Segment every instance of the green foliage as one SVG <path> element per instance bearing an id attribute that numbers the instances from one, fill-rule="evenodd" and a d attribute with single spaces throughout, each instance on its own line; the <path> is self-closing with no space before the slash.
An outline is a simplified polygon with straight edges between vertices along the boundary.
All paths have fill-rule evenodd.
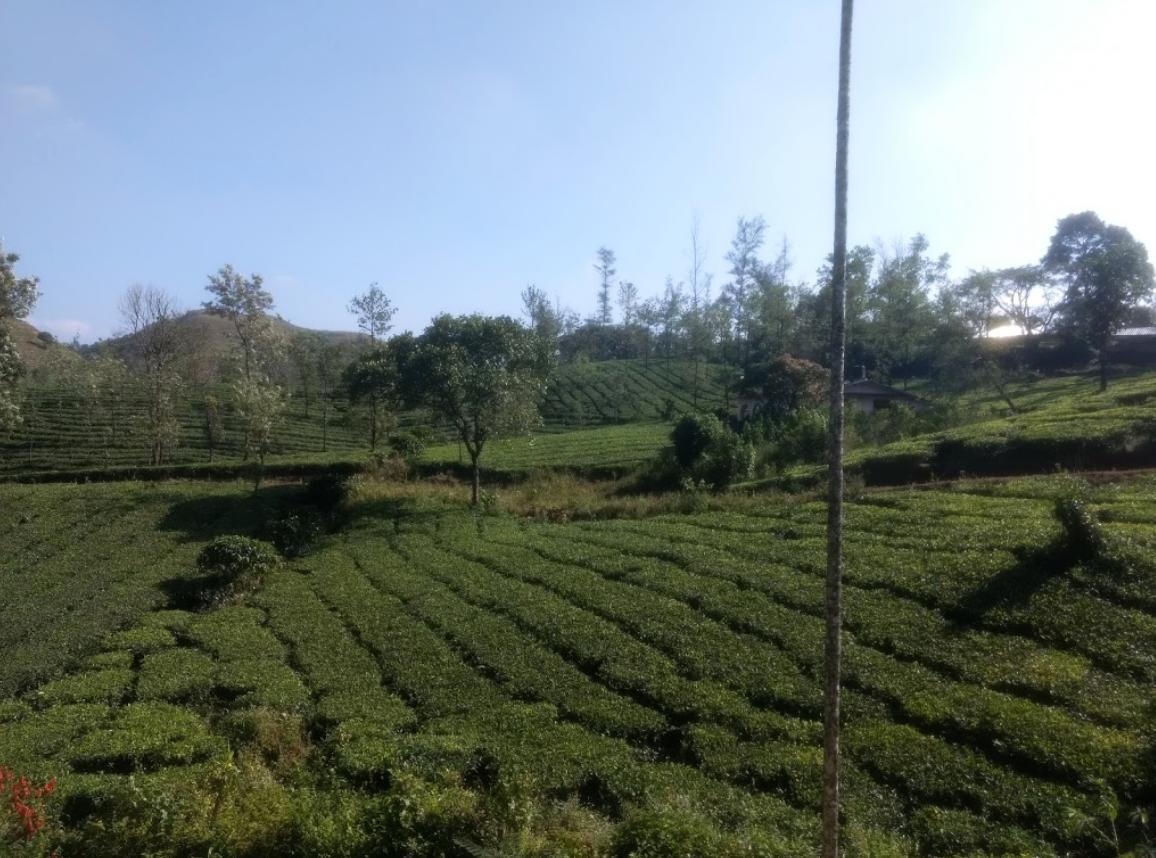
<path id="1" fill-rule="evenodd" d="M 676 461 L 682 468 L 692 468 L 715 442 L 723 436 L 725 428 L 717 417 L 707 414 L 695 413 L 682 416 L 675 424 L 670 436 Z"/>
<path id="2" fill-rule="evenodd" d="M 199 614 L 160 609 L 164 600 L 138 601 L 111 627 L 95 600 L 100 629 L 19 697 L 0 696 L 0 758 L 62 784 L 60 854 L 385 855 L 801 855 L 815 851 L 820 745 L 824 504 L 802 497 L 714 503 L 710 511 L 555 526 L 494 516 L 480 535 L 469 516 L 419 508 L 397 520 L 356 519 L 345 536 L 269 579 L 246 603 Z M 1090 485 L 1080 494 L 1081 513 L 1066 527 L 1055 515 L 1056 499 L 1075 496 L 1069 479 L 1054 478 L 959 484 L 949 490 L 869 492 L 847 504 L 845 609 L 846 707 L 844 806 L 848 855 L 1112 855 L 1147 843 L 1137 810 L 1151 791 L 1151 702 L 1156 636 L 1147 566 L 1105 577 L 1097 559 L 1072 564 L 1060 547 L 1092 520 L 1109 546 L 1129 545 L 1137 556 L 1155 543 L 1153 481 Z M 167 500 L 160 518 L 139 486 L 0 487 L 4 499 L 31 513 L 28 523 L 0 520 L 0 537 L 39 552 L 39 578 L 56 588 L 31 587 L 16 563 L 0 580 L 26 610 L 46 598 L 64 625 L 76 611 L 61 611 L 85 580 L 69 558 L 98 557 L 107 509 L 129 519 L 115 535 L 226 513 L 231 495 L 211 485 L 199 501 L 176 485 L 149 489 Z M 151 559 L 177 551 L 179 565 L 191 569 L 202 538 L 160 543 L 117 575 L 155 583 Z"/>
<path id="3" fill-rule="evenodd" d="M 236 596 L 257 589 L 268 574 L 278 566 L 279 560 L 275 547 L 268 543 L 248 537 L 234 535 L 219 537 L 204 547 L 197 557 L 197 566 L 203 577 L 201 601 L 212 604 L 226 601 Z"/>

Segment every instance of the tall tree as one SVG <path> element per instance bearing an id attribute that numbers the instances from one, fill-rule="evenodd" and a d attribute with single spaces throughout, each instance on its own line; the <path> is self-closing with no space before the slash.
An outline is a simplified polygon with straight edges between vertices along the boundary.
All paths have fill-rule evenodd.
<path id="1" fill-rule="evenodd" d="M 208 290 L 214 299 L 204 304 L 206 311 L 231 319 L 237 334 L 242 357 L 242 376 L 231 390 L 234 407 L 241 418 L 244 436 L 243 451 L 246 462 L 253 454 L 258 456 L 255 481 L 259 484 L 271 437 L 284 413 L 284 400 L 281 388 L 272 381 L 268 373 L 279 350 L 279 342 L 268 314 L 274 303 L 271 294 L 263 288 L 263 278 L 255 273 L 246 279 L 227 265 L 209 277 Z"/>
<path id="2" fill-rule="evenodd" d="M 392 327 L 391 320 L 396 311 L 388 298 L 376 283 L 372 283 L 366 292 L 352 299 L 347 309 L 357 317 L 359 329 L 368 335 L 372 347 L 384 337 Z M 372 385 L 365 389 L 364 401 L 368 403 L 370 415 L 370 439 L 371 449 L 375 449 L 379 430 L 379 420 L 381 404 Z"/>
<path id="3" fill-rule="evenodd" d="M 358 356 L 344 371 L 344 380 L 351 402 L 370 400 L 375 417 L 371 422 L 370 451 L 376 450 L 380 426 L 389 422 L 386 418 L 395 412 L 401 392 L 401 382 L 400 365 L 411 352 L 413 345 L 412 335 L 405 334 L 384 344 L 378 344 Z"/>
<path id="4" fill-rule="evenodd" d="M 480 489 L 480 459 L 489 439 L 530 430 L 540 418 L 539 406 L 554 359 L 536 335 L 508 317 L 452 316 L 443 314 L 435 318 L 422 334 L 411 353 L 399 358 L 404 394 L 413 404 L 423 404 L 453 426 L 470 457 L 472 469 L 471 503 L 477 505 Z"/>
<path id="5" fill-rule="evenodd" d="M 617 272 L 615 267 L 616 263 L 615 253 L 611 249 L 604 247 L 600 247 L 597 253 L 598 259 L 594 266 L 599 275 L 598 312 L 596 319 L 597 323 L 603 325 L 610 325 L 613 321 L 611 293 L 613 279 Z"/>
<path id="6" fill-rule="evenodd" d="M 21 411 L 16 386 L 23 373 L 23 364 L 8 330 L 8 320 L 24 318 L 30 312 L 38 296 L 38 280 L 34 277 L 16 277 L 13 267 L 20 257 L 14 253 L 6 253 L 0 243 L 0 430 L 11 429 L 19 424 Z"/>
<path id="7" fill-rule="evenodd" d="M 618 300 L 622 325 L 628 327 L 634 325 L 637 321 L 638 305 L 639 299 L 638 290 L 634 283 L 629 281 L 623 281 L 619 283 Z"/>
<path id="8" fill-rule="evenodd" d="M 120 301 L 120 315 L 127 334 L 127 357 L 145 391 L 147 435 L 150 453 L 150 464 L 157 465 L 164 463 L 166 454 L 179 436 L 179 425 L 176 412 L 181 383 L 179 366 L 186 349 L 186 340 L 178 321 L 179 313 L 175 298 L 161 288 L 136 284 L 127 289 Z"/>
<path id="9" fill-rule="evenodd" d="M 1104 223 L 1094 212 L 1088 211 L 1061 218 L 1042 262 L 1045 269 L 1059 277 L 1066 286 L 1060 312 L 1063 326 L 1096 351 L 1100 370 L 1100 389 L 1105 390 L 1108 384 L 1107 369 L 1110 343 L 1116 332 L 1124 325 L 1132 308 L 1152 293 L 1154 281 L 1153 269 L 1145 247 L 1125 228 Z"/>
<path id="10" fill-rule="evenodd" d="M 239 341 L 242 357 L 243 378 L 247 381 L 266 372 L 266 364 L 272 352 L 272 325 L 268 314 L 274 303 L 271 294 L 263 288 L 263 279 L 258 273 L 245 278 L 228 265 L 224 265 L 215 275 L 210 275 L 207 289 L 214 298 L 203 305 L 208 312 L 228 318 L 232 322 Z"/>
<path id="11" fill-rule="evenodd" d="M 762 266 L 758 258 L 758 253 L 763 243 L 766 224 L 761 215 L 751 218 L 739 217 L 735 236 L 725 258 L 731 265 L 730 273 L 733 279 L 724 287 L 723 296 L 730 310 L 736 346 L 736 362 L 745 364 L 749 358 L 751 295 Z"/>
<path id="12" fill-rule="evenodd" d="M 559 337 L 562 335 L 565 324 L 561 307 L 550 302 L 544 290 L 530 283 L 521 293 L 524 314 L 526 315 L 529 327 L 552 349 L 557 349 Z"/>
<path id="13" fill-rule="evenodd" d="M 834 247 L 832 259 L 831 361 L 829 395 L 827 563 L 825 603 L 824 704 L 824 747 L 822 813 L 822 858 L 839 858 L 841 672 L 842 660 L 842 616 L 841 595 L 843 568 L 843 461 L 845 332 L 847 254 L 847 214 L 851 44 L 853 0 L 842 0 L 838 78 Z"/>
<path id="14" fill-rule="evenodd" d="M 359 329 L 369 336 L 371 345 L 384 337 L 392 327 L 391 321 L 396 311 L 390 300 L 375 282 L 371 284 L 367 291 L 351 299 L 348 309 L 357 319 Z"/>

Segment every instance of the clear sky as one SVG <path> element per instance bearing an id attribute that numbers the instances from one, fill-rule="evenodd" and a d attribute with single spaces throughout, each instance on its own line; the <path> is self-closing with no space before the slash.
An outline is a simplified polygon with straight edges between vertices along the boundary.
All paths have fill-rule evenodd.
<path id="1" fill-rule="evenodd" d="M 350 328 L 347 299 L 376 280 L 398 306 L 397 328 L 419 329 L 437 312 L 520 313 L 519 291 L 531 281 L 584 315 L 595 308 L 594 251 L 603 244 L 618 252 L 620 277 L 635 282 L 644 296 L 660 291 L 665 275 L 686 276 L 691 222 L 698 217 L 716 285 L 725 281 L 725 254 L 738 215 L 764 215 L 773 241 L 790 240 L 797 279 L 811 280 L 831 243 L 838 0 L 669 0 L 321 2 L 201 2 L 0 0 L 0 239 L 23 257 L 18 270 L 40 276 L 43 296 L 31 320 L 59 335 L 90 340 L 117 330 L 116 298 L 134 281 L 167 287 L 191 308 L 203 301 L 206 276 L 225 263 L 264 275 L 283 317 L 310 327 Z M 858 0 L 853 53 L 850 232 L 852 243 L 892 242 L 922 230 L 936 252 L 951 252 L 954 270 L 1027 263 L 1040 257 L 1058 217 L 1090 208 L 1156 249 L 1155 0 Z"/>

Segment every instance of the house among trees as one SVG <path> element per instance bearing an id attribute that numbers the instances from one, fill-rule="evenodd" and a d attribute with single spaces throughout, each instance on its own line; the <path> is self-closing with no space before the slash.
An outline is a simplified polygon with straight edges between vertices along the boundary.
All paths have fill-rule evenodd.
<path id="1" fill-rule="evenodd" d="M 926 407 L 926 403 L 918 397 L 905 391 L 868 379 L 865 367 L 859 367 L 860 378 L 844 383 L 844 400 L 847 407 L 868 413 L 889 408 L 897 404 L 901 404 L 918 411 Z M 735 401 L 735 415 L 741 421 L 762 413 L 767 409 L 768 403 L 766 391 L 749 388 L 739 392 Z"/>
<path id="2" fill-rule="evenodd" d="M 864 371 L 859 379 L 844 383 L 844 402 L 847 407 L 866 412 L 872 412 L 889 408 L 897 404 L 902 404 L 917 411 L 925 408 L 925 403 L 917 397 L 909 393 L 868 379 Z"/>

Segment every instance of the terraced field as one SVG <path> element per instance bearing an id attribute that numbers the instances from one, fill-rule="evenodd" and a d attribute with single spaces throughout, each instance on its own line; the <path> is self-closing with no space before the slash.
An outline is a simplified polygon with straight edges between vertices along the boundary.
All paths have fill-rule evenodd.
<path id="1" fill-rule="evenodd" d="M 726 406 L 717 366 L 686 361 L 664 361 L 616 360 L 603 362 L 570 364 L 561 366 L 542 406 L 543 420 L 548 430 L 614 423 L 668 421 L 679 413 L 697 410 L 711 410 Z"/>
<path id="2" fill-rule="evenodd" d="M 379 494 L 354 507 L 353 527 L 276 573 L 249 602 L 204 614 L 164 609 L 149 556 L 182 566 L 207 532 L 180 528 L 178 545 L 143 543 L 113 578 L 124 593 L 150 593 L 93 623 L 66 654 L 27 647 L 10 659 L 9 700 L 0 703 L 0 762 L 58 779 L 65 804 L 134 777 L 135 786 L 199 778 L 236 753 L 238 718 L 262 711 L 308 724 L 311 798 L 349 827 L 347 854 L 476 854 L 518 836 L 522 855 L 813 855 L 818 832 L 823 509 L 817 502 L 764 500 L 726 512 L 556 525 L 404 505 Z M 873 493 L 850 505 L 847 571 L 847 816 L 850 855 L 1111 855 L 1103 798 L 1110 791 L 1130 807 L 1156 799 L 1156 573 L 1114 578 L 1070 563 L 1058 546 L 1051 499 L 1065 483 L 1037 478 L 941 491 Z M 130 485 L 0 489 L 7 508 L 63 510 L 54 522 L 4 523 L 26 546 L 0 570 L 9 616 L 43 610 L 19 638 L 35 641 L 63 602 L 82 604 L 61 582 L 105 580 L 95 523 L 109 518 L 154 517 L 169 506 L 199 522 L 207 508 L 236 515 L 229 488 L 212 489 L 202 503 L 190 484 L 171 498 Z M 1094 501 L 1112 536 L 1156 550 L 1156 481 L 1097 488 Z M 586 815 L 582 833 L 554 828 L 546 841 L 526 835 L 561 806 Z M 526 807 L 538 808 L 497 829 L 453 808 Z M 358 815 L 384 795 L 405 803 L 382 830 Z M 460 837 L 435 842 L 421 813 L 435 796 L 437 823 Z M 278 854 L 309 854 L 316 821 Z"/>
<path id="3" fill-rule="evenodd" d="M 149 445 L 145 432 L 145 402 L 126 391 L 95 405 L 64 389 L 36 388 L 23 426 L 13 434 L 0 436 L 0 474 L 146 465 Z M 636 422 L 653 423 L 693 408 L 696 399 L 703 408 L 718 408 L 724 399 L 713 367 L 704 364 L 697 369 L 689 362 L 614 361 L 562 366 L 542 405 L 544 434 L 574 429 Z M 307 413 L 301 400 L 293 400 L 273 440 L 272 456 L 284 458 L 359 456 L 368 448 L 366 417 L 339 398 L 332 405 L 326 427 L 316 401 Z M 170 464 L 201 464 L 208 461 L 203 392 L 184 396 L 179 404 L 179 439 L 170 456 Z M 216 461 L 236 461 L 242 452 L 239 423 L 226 407 L 222 409 L 222 435 L 215 452 Z M 398 418 L 402 427 L 420 427 L 437 438 L 449 438 L 448 430 L 431 425 L 427 414 L 407 411 Z M 636 460 L 628 453 L 612 464 Z M 217 399 L 227 403 L 227 391 L 221 390 Z"/>
<path id="4" fill-rule="evenodd" d="M 623 425 L 581 429 L 567 432 L 545 433 L 493 441 L 484 449 L 481 461 L 485 470 L 518 473 L 540 468 L 626 470 L 654 457 L 658 450 L 669 442 L 671 427 L 666 423 L 632 423 Z M 430 463 L 468 463 L 455 443 L 428 447 L 422 459 Z"/>

